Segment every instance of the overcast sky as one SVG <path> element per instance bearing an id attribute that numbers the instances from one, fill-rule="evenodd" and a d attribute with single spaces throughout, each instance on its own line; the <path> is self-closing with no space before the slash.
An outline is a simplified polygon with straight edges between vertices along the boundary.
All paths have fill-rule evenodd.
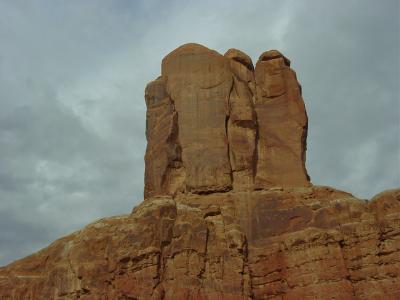
<path id="1" fill-rule="evenodd" d="M 146 83 L 159 76 L 161 58 L 183 43 L 196 42 L 223 53 L 232 46 L 248 53 L 255 61 L 264 50 L 278 49 L 291 59 L 303 88 L 303 94 L 309 117 L 307 164 L 309 173 L 314 184 L 331 186 L 348 191 L 361 198 L 370 198 L 382 190 L 400 186 L 400 107 L 399 92 L 400 48 L 399 1 L 322 1 L 318 0 L 290 1 L 74 1 L 30 1 L 0 0 L 0 266 L 36 251 L 52 241 L 81 227 L 97 218 L 130 212 L 142 199 L 143 186 L 145 139 L 145 105 L 143 96 Z"/>

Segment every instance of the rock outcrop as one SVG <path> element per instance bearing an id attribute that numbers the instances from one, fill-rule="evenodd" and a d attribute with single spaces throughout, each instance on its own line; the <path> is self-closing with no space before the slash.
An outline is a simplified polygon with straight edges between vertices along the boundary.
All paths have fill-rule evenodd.
<path id="1" fill-rule="evenodd" d="M 290 61 L 276 50 L 263 52 L 256 65 L 255 74 L 257 93 L 255 108 L 259 125 L 258 158 L 255 182 L 257 187 L 284 186 L 298 186 L 307 185 L 309 178 L 306 171 L 305 166 L 306 143 L 308 122 L 303 100 L 301 96 L 301 87 L 297 81 L 295 72 L 290 67 Z"/>
<path id="2" fill-rule="evenodd" d="M 351 194 L 324 187 L 308 187 L 220 193 L 205 195 L 181 195 L 174 198 L 168 197 L 150 198 L 134 209 L 133 214 L 100 220 L 89 225 L 83 229 L 59 240 L 37 253 L 0 269 L 0 299 L 36 300 L 63 299 L 400 299 L 400 190 L 387 191 L 368 202 L 354 198 Z"/>
<path id="3" fill-rule="evenodd" d="M 163 59 L 161 76 L 146 87 L 147 119 L 147 133 L 148 145 L 146 153 L 145 198 L 164 195 L 174 195 L 187 192 L 201 194 L 234 190 L 250 190 L 267 188 L 272 186 L 293 187 L 309 186 L 309 179 L 305 166 L 307 126 L 307 116 L 301 94 L 301 89 L 288 59 L 276 50 L 268 51 L 261 55 L 255 69 L 250 58 L 240 50 L 229 49 L 224 56 L 203 46 L 196 44 L 186 44 L 173 51 Z"/>
<path id="4" fill-rule="evenodd" d="M 161 76 L 147 85 L 145 95 L 147 107 L 147 140 L 145 183 L 145 200 L 128 215 L 101 219 L 70 235 L 56 241 L 43 250 L 0 269 L 0 299 L 26 300 L 63 299 L 279 299 L 400 299 L 400 189 L 385 191 L 369 201 L 358 199 L 348 193 L 325 187 L 311 185 L 305 167 L 307 118 L 299 84 L 287 58 L 273 49 L 262 54 L 254 69 L 251 59 L 240 50 L 230 49 L 223 56 L 200 45 L 188 44 L 177 49 L 163 59 Z"/>

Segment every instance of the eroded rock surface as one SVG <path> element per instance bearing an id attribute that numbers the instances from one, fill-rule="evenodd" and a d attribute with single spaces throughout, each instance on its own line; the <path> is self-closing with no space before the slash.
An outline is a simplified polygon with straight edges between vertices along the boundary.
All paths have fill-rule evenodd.
<path id="1" fill-rule="evenodd" d="M 161 76 L 146 87 L 147 119 L 147 134 L 148 144 L 146 155 L 145 198 L 153 196 L 170 195 L 187 192 L 201 194 L 234 190 L 250 190 L 277 186 L 292 187 L 310 185 L 305 165 L 307 126 L 307 117 L 300 87 L 288 59 L 276 50 L 268 51 L 261 55 L 255 69 L 249 56 L 237 49 L 229 49 L 224 56 L 203 46 L 196 44 L 186 44 L 173 51 L 163 59 Z"/>
<path id="2" fill-rule="evenodd" d="M 400 190 L 388 191 L 377 196 L 369 202 L 355 198 L 350 194 L 325 187 L 308 187 L 220 193 L 205 195 L 182 195 L 175 198 L 168 197 L 150 198 L 134 209 L 133 214 L 100 220 L 89 225 L 82 230 L 56 241 L 47 248 L 33 255 L 0 269 L 0 299 L 43 300 L 54 299 L 400 299 Z"/>
<path id="3" fill-rule="evenodd" d="M 297 80 L 295 72 L 290 67 L 290 61 L 279 52 L 274 49 L 263 53 L 256 64 L 255 75 L 257 94 L 255 107 L 258 119 L 259 131 L 257 171 L 255 181 L 256 187 L 287 186 L 306 186 L 309 180 L 305 166 L 306 144 L 308 121 L 304 104 L 301 95 L 301 88 Z"/>
<path id="4" fill-rule="evenodd" d="M 146 134 L 148 143 L 145 159 L 145 200 L 128 215 L 99 220 L 72 234 L 56 241 L 43 250 L 0 269 L 0 299 L 24 300 L 73 299 L 114 300 L 159 299 L 400 299 L 400 189 L 383 192 L 369 201 L 357 199 L 350 194 L 330 188 L 311 185 L 305 168 L 307 117 L 298 82 L 289 60 L 276 50 L 263 52 L 254 68 L 249 56 L 236 49 L 230 49 L 223 55 L 196 44 L 187 44 L 175 50 L 163 59 L 161 76 L 147 85 L 145 95 L 147 110 Z"/>

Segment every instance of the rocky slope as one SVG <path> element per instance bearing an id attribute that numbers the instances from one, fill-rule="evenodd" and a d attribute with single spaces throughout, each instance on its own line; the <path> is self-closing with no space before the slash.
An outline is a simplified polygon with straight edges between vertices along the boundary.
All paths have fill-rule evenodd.
<path id="1" fill-rule="evenodd" d="M 251 192 L 233 192 L 184 196 L 151 198 L 135 208 L 132 214 L 100 220 L 89 225 L 83 229 L 59 240 L 37 253 L 0 269 L 0 299 L 225 299 L 383 299 L 400 299 L 400 190 L 386 191 L 368 202 L 357 199 L 347 193 L 324 187 L 308 187 L 304 188 L 280 188 Z"/>
<path id="2" fill-rule="evenodd" d="M 250 58 L 239 50 L 229 49 L 224 56 L 199 45 L 188 43 L 163 58 L 162 75 L 146 87 L 148 147 L 146 153 L 145 200 L 128 215 L 99 220 L 72 234 L 58 240 L 43 250 L 0 269 L 0 299 L 239 299 L 400 299 L 400 189 L 383 192 L 369 201 L 360 200 L 347 193 L 327 187 L 313 186 L 309 181 L 305 165 L 307 118 L 299 84 L 287 58 L 275 50 L 264 52 L 254 68 Z"/>

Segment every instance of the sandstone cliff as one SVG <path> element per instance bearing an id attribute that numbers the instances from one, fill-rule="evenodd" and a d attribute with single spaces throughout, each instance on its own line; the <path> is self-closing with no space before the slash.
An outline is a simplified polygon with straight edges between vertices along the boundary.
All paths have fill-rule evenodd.
<path id="1" fill-rule="evenodd" d="M 298 82 L 287 58 L 275 50 L 262 53 L 254 69 L 251 59 L 240 50 L 230 49 L 223 55 L 196 44 L 187 44 L 175 50 L 164 58 L 160 77 L 148 84 L 145 94 L 147 109 L 147 140 L 145 183 L 145 200 L 128 215 L 103 219 L 90 224 L 81 230 L 58 240 L 43 250 L 0 269 L 0 299 L 249 299 L 400 299 L 400 189 L 383 192 L 369 201 L 360 200 L 347 193 L 330 188 L 311 185 L 305 167 L 307 117 Z"/>
<path id="2" fill-rule="evenodd" d="M 301 94 L 301 89 L 288 59 L 276 50 L 268 51 L 262 54 L 254 69 L 251 59 L 241 51 L 234 49 L 228 50 L 224 56 L 199 44 L 186 44 L 173 51 L 163 59 L 161 76 L 146 86 L 147 122 L 146 134 L 148 141 L 146 156 L 145 189 L 145 198 L 162 195 L 175 195 L 188 192 L 199 194 L 235 190 L 248 190 L 261 189 L 276 186 L 309 186 L 309 179 L 305 167 L 305 161 L 307 126 L 307 116 Z"/>

